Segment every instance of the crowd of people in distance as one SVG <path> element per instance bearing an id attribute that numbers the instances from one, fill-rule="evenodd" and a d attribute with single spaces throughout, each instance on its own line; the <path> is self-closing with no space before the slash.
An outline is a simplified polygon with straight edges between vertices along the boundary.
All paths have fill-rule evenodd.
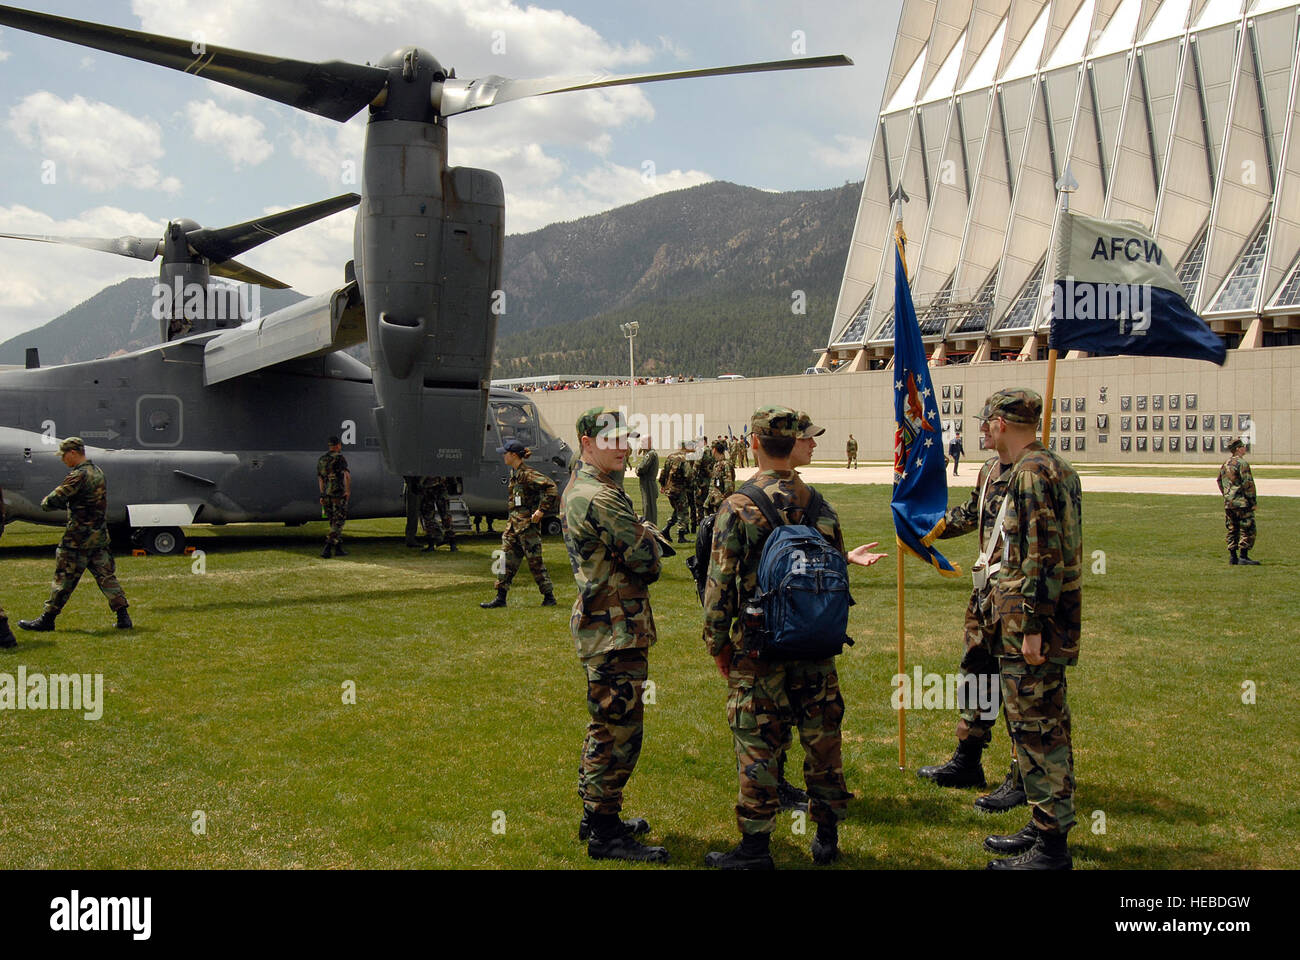
<path id="1" fill-rule="evenodd" d="M 520 385 L 512 388 L 519 392 L 536 392 L 566 390 L 577 390 L 629 386 L 629 378 L 617 379 L 582 381 L 558 381 L 546 383 Z M 635 386 L 697 382 L 700 378 L 695 376 L 673 375 L 662 377 L 637 377 L 634 382 Z"/>

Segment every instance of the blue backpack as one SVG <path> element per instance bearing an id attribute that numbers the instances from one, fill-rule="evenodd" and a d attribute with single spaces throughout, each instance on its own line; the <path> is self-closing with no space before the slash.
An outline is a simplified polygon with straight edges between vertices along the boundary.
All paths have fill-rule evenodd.
<path id="1" fill-rule="evenodd" d="M 813 525 L 822 511 L 825 501 L 814 489 L 804 516 L 806 524 L 787 524 L 761 488 L 749 483 L 737 491 L 750 499 L 773 527 L 764 542 L 758 569 L 757 594 L 746 602 L 746 645 L 756 644 L 763 660 L 820 660 L 840 655 L 845 644 L 854 644 L 847 631 L 850 598 L 846 560 Z M 762 626 L 753 623 L 760 608 Z"/>

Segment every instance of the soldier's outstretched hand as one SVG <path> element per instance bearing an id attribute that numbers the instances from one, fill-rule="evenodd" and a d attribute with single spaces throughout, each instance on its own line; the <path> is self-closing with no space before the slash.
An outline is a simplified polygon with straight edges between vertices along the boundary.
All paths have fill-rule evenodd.
<path id="1" fill-rule="evenodd" d="M 847 560 L 851 563 L 868 567 L 887 557 L 888 553 L 871 553 L 871 548 L 877 546 L 879 542 L 870 542 L 856 548 L 847 554 Z"/>

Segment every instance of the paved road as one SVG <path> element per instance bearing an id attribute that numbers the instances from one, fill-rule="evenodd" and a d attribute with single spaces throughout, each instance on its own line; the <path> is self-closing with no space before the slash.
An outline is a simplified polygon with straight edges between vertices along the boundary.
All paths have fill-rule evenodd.
<path id="1" fill-rule="evenodd" d="M 1108 492 L 1145 493 L 1219 497 L 1217 474 L 1200 477 L 1181 475 L 1160 475 L 1154 472 L 1147 476 L 1103 476 L 1089 473 L 1086 464 L 1077 466 L 1085 492 Z M 807 467 L 799 469 L 800 474 L 808 483 L 855 484 L 893 484 L 892 466 L 870 464 L 851 470 L 840 467 Z M 1257 493 L 1261 497 L 1300 497 L 1300 479 L 1262 479 L 1256 478 Z M 979 462 L 964 461 L 959 476 L 948 475 L 948 487 L 969 487 L 973 485 L 979 468 Z M 738 483 L 746 472 L 742 469 L 737 474 Z"/>

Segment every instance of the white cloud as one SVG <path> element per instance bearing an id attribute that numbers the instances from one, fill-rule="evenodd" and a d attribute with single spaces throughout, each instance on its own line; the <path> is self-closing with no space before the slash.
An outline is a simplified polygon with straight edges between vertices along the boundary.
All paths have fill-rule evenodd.
<path id="1" fill-rule="evenodd" d="M 353 257 L 353 235 L 357 208 L 353 207 L 270 241 L 239 256 L 238 260 L 289 284 L 302 295 L 311 296 L 331 291 L 344 285 L 344 264 Z M 279 212 L 289 207 L 273 206 L 263 209 L 262 214 Z"/>
<path id="2" fill-rule="evenodd" d="M 69 246 L 17 240 L 0 240 L 5 269 L 0 270 L 0 301 L 6 305 L 0 324 L 0 340 L 50 321 L 109 285 L 131 276 L 157 276 L 158 261 L 147 262 Z M 146 215 L 107 206 L 96 207 L 71 218 L 58 220 L 22 204 L 0 207 L 0 231 L 8 233 L 109 238 L 121 236 L 161 237 L 165 224 Z"/>
<path id="3" fill-rule="evenodd" d="M 219 107 L 211 100 L 189 102 L 186 111 L 193 137 L 200 142 L 215 145 L 227 156 L 237 171 L 245 166 L 256 166 L 268 158 L 273 151 L 273 147 L 264 137 L 265 126 L 261 121 L 250 115 L 235 114 Z"/>
<path id="4" fill-rule="evenodd" d="M 10 110 L 9 127 L 19 142 L 38 151 L 42 164 L 53 162 L 52 173 L 56 183 L 63 178 L 88 190 L 100 192 L 126 187 L 175 193 L 181 189 L 180 181 L 174 177 L 163 177 L 153 163 L 163 156 L 161 128 L 149 119 L 138 119 L 106 103 L 90 101 L 78 95 L 67 101 L 46 90 L 28 96 Z"/>
<path id="5" fill-rule="evenodd" d="M 532 187 L 522 194 L 512 192 L 511 180 L 504 178 L 506 186 L 507 231 L 511 234 L 526 233 L 558 221 L 570 221 L 641 200 L 661 193 L 682 189 L 713 181 L 715 177 L 698 170 L 654 171 L 604 163 L 588 171 L 564 180 L 557 180 L 544 187 Z"/>
<path id="6" fill-rule="evenodd" d="M 860 176 L 864 171 L 870 156 L 872 142 L 868 139 L 841 134 L 836 134 L 833 144 L 823 143 L 815 145 L 809 151 L 812 158 L 823 166 L 834 169 L 847 169 Z"/>

